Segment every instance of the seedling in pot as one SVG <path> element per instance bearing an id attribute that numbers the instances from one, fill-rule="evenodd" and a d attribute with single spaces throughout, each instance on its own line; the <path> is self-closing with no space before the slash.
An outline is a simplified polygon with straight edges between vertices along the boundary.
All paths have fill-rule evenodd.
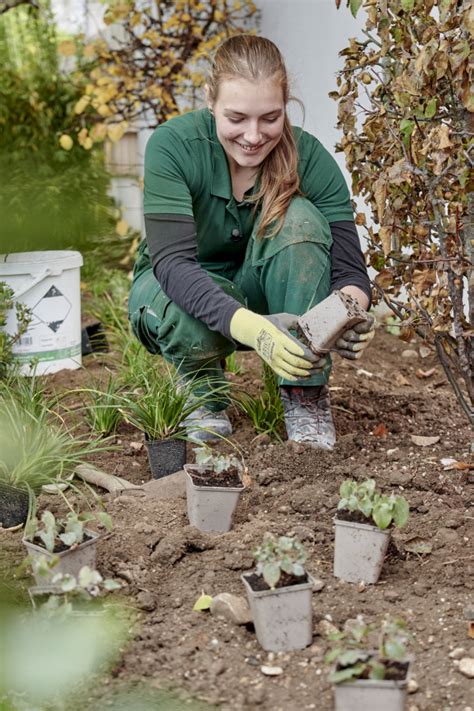
<path id="1" fill-rule="evenodd" d="M 312 642 L 312 612 L 311 599 L 314 580 L 305 572 L 304 565 L 307 559 L 307 554 L 302 544 L 295 538 L 284 536 L 276 538 L 270 533 L 266 533 L 261 545 L 254 548 L 252 552 L 257 564 L 255 571 L 242 575 L 242 580 L 245 586 L 254 622 L 257 639 L 264 649 L 270 651 L 287 651 L 304 648 Z"/>
<path id="2" fill-rule="evenodd" d="M 186 475 L 187 505 L 188 517 L 191 524 L 204 531 L 224 532 L 230 530 L 232 523 L 232 518 L 240 496 L 245 487 L 243 480 L 245 468 L 242 461 L 236 455 L 225 455 L 216 453 L 209 447 L 195 448 L 196 458 L 196 464 L 184 464 Z"/>
<path id="3" fill-rule="evenodd" d="M 60 614 L 66 616 L 74 612 L 90 610 L 89 604 L 108 592 L 117 590 L 122 588 L 121 582 L 111 579 L 104 579 L 98 571 L 87 566 L 83 566 L 79 571 L 77 576 L 61 573 L 57 573 L 52 577 L 50 586 L 39 586 L 28 589 L 34 609 L 47 616 Z"/>
<path id="4" fill-rule="evenodd" d="M 397 495 L 385 495 L 377 492 L 375 480 L 369 479 L 359 484 L 352 480 L 347 480 L 342 483 L 340 489 L 340 499 L 336 516 L 334 520 L 336 529 L 334 563 L 334 575 L 348 582 L 357 582 L 362 580 L 368 583 L 374 583 L 378 580 L 389 541 L 391 530 L 394 526 L 401 527 L 406 524 L 409 514 L 408 503 L 404 497 Z"/>
<path id="5" fill-rule="evenodd" d="M 100 535 L 85 527 L 87 523 L 95 520 L 102 524 L 109 532 L 113 526 L 110 516 L 104 512 L 100 512 L 96 515 L 89 513 L 76 514 L 71 511 L 65 519 L 57 520 L 50 511 L 44 511 L 39 523 L 36 518 L 30 519 L 26 527 L 23 542 L 29 553 L 32 563 L 33 574 L 38 585 L 50 583 L 55 573 L 66 573 L 76 576 L 84 565 L 95 568 L 95 545 Z"/>
<path id="6" fill-rule="evenodd" d="M 329 679 L 335 685 L 336 711 L 364 711 L 377 708 L 403 711 L 405 701 L 407 678 L 411 659 L 408 654 L 408 646 L 412 638 L 406 628 L 405 621 L 398 619 L 386 618 L 378 629 L 374 624 L 367 624 L 361 615 L 345 630 L 332 635 L 333 647 L 325 657 L 325 662 L 334 666 Z M 372 644 L 374 633 L 377 638 L 376 643 Z"/>

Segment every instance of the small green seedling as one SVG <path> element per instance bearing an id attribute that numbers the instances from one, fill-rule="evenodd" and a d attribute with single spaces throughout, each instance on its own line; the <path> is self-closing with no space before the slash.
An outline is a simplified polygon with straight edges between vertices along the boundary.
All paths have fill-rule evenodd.
<path id="1" fill-rule="evenodd" d="M 356 620 L 345 631 L 336 633 L 330 637 L 336 646 L 325 655 L 326 663 L 336 665 L 330 676 L 330 681 L 335 684 L 355 679 L 366 679 L 381 680 L 385 678 L 387 669 L 395 664 L 407 662 L 407 647 L 412 637 L 406 629 L 406 623 L 400 619 L 385 618 L 378 632 L 378 650 L 370 650 L 370 637 L 377 631 L 374 624 L 365 623 L 362 616 L 358 616 Z"/>
<path id="2" fill-rule="evenodd" d="M 196 456 L 196 465 L 205 470 L 211 471 L 216 474 L 220 474 L 228 471 L 236 467 L 238 471 L 241 475 L 243 471 L 243 465 L 240 459 L 234 455 L 224 455 L 215 453 L 211 448 L 206 447 L 193 448 Z"/>
<path id="3" fill-rule="evenodd" d="M 65 519 L 59 519 L 58 521 L 50 511 L 44 511 L 41 517 L 41 523 L 35 518 L 30 519 L 25 528 L 25 539 L 33 542 L 35 538 L 40 539 L 48 553 L 54 553 L 55 548 L 59 545 L 62 544 L 69 548 L 76 546 L 83 542 L 85 537 L 85 526 L 88 522 L 96 520 L 103 524 L 109 532 L 112 527 L 112 521 L 110 516 L 104 512 L 100 512 L 95 515 L 91 513 L 87 513 L 77 514 L 71 511 Z"/>
<path id="4" fill-rule="evenodd" d="M 272 534 L 267 532 L 264 536 L 262 544 L 253 549 L 252 553 L 257 563 L 256 570 L 257 575 L 262 575 L 269 588 L 274 589 L 281 577 L 282 573 L 298 577 L 305 575 L 304 563 L 306 562 L 308 556 L 301 542 L 292 537 L 284 536 L 277 538 Z"/>
<path id="5" fill-rule="evenodd" d="M 385 529 L 392 525 L 401 528 L 406 524 L 409 516 L 409 508 L 407 500 L 402 496 L 393 494 L 389 496 L 376 492 L 376 483 L 374 479 L 369 479 L 359 484 L 353 480 L 345 480 L 340 487 L 340 499 L 337 509 L 361 513 L 364 517 L 381 529 Z"/>

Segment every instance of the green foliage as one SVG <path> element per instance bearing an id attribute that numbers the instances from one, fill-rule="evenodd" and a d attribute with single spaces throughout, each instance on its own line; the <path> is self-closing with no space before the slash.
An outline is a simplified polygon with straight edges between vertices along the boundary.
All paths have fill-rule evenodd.
<path id="1" fill-rule="evenodd" d="M 331 636 L 335 646 L 324 656 L 327 664 L 335 664 L 335 668 L 330 675 L 330 681 L 335 684 L 359 678 L 378 680 L 385 679 L 387 668 L 392 662 L 405 662 L 407 658 L 407 647 L 412 636 L 407 632 L 405 622 L 400 619 L 384 618 L 379 630 L 372 624 L 365 623 L 362 616 L 358 616 L 343 632 L 338 632 Z M 377 651 L 371 651 L 371 641 L 374 631 L 378 637 Z"/>
<path id="2" fill-rule="evenodd" d="M 299 577 L 305 575 L 304 564 L 307 559 L 307 554 L 301 542 L 292 537 L 284 536 L 277 538 L 272 534 L 267 532 L 264 536 L 262 544 L 253 549 L 252 553 L 257 563 L 256 569 L 256 573 L 262 576 L 271 589 L 274 589 L 280 579 L 282 572 L 294 576 Z"/>
<path id="3" fill-rule="evenodd" d="M 196 455 L 196 465 L 204 469 L 209 470 L 217 474 L 228 471 L 233 468 L 237 468 L 240 474 L 243 472 L 243 465 L 239 458 L 234 455 L 227 455 L 215 453 L 210 447 L 204 447 L 195 448 L 194 451 Z"/>
<path id="4" fill-rule="evenodd" d="M 400 528 L 406 524 L 409 516 L 409 507 L 405 498 L 399 495 L 393 495 L 388 496 L 377 492 L 375 480 L 369 479 L 359 484 L 353 480 L 345 480 L 340 487 L 340 499 L 337 509 L 361 513 L 368 521 L 372 522 L 381 529 L 386 529 L 392 524 Z"/>
<path id="5" fill-rule="evenodd" d="M 76 143 L 67 151 L 59 143 L 61 136 L 77 130 L 79 120 L 72 109 L 81 92 L 70 76 L 62 72 L 58 62 L 56 30 L 48 2 L 43 2 L 41 11 L 32 15 L 19 8 L 0 16 L 0 59 L 2 67 L 0 78 L 0 210 L 2 216 L 2 237 L 0 253 L 7 252 L 14 243 L 15 251 L 74 248 L 85 250 L 114 227 L 113 206 L 107 192 L 109 180 L 101 150 L 89 150 Z"/>
<path id="6" fill-rule="evenodd" d="M 105 526 L 110 531 L 112 527 L 112 522 L 110 516 L 104 512 L 100 512 L 96 515 L 87 512 L 78 514 L 72 511 L 68 513 L 65 519 L 56 519 L 51 511 L 45 510 L 42 515 L 40 523 L 35 517 L 29 519 L 25 529 L 25 539 L 33 541 L 35 537 L 39 538 L 43 543 L 45 548 L 48 552 L 53 553 L 55 548 L 61 543 L 70 548 L 78 545 L 84 541 L 85 531 L 85 526 L 88 522 L 97 520 Z"/>
<path id="7" fill-rule="evenodd" d="M 244 393 L 236 397 L 236 402 L 239 407 L 250 419 L 254 427 L 257 434 L 267 434 L 274 439 L 282 442 L 281 433 L 284 427 L 284 411 L 279 392 L 278 380 L 272 369 L 267 364 L 263 364 L 263 380 L 264 388 L 262 393 L 256 397 Z"/>
<path id="8" fill-rule="evenodd" d="M 85 407 L 84 413 L 86 422 L 94 433 L 102 438 L 114 434 L 122 419 L 122 415 L 119 406 L 119 397 L 122 391 L 122 386 L 118 380 L 110 373 L 105 390 L 100 388 L 83 390 L 86 394 L 88 399 L 88 403 Z"/>
<path id="9" fill-rule="evenodd" d="M 27 330 L 31 319 L 31 311 L 19 302 L 15 302 L 13 290 L 4 282 L 0 282 L 0 380 L 6 377 L 8 369 L 11 368 L 13 361 L 13 354 L 12 350 L 14 345 Z M 5 329 L 7 322 L 8 314 L 13 308 L 15 311 L 17 328 L 14 334 L 7 333 Z"/>

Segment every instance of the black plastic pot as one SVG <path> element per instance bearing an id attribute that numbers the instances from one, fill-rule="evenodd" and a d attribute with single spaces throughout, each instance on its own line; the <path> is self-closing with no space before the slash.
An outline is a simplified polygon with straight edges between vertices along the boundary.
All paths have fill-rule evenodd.
<path id="1" fill-rule="evenodd" d="M 154 479 L 158 479 L 176 472 L 183 469 L 186 459 L 186 441 L 174 439 L 160 440 L 151 440 L 145 434 L 145 440 L 151 472 Z"/>
<path id="2" fill-rule="evenodd" d="M 25 523 L 28 517 L 29 505 L 29 494 L 27 490 L 14 487 L 9 484 L 0 481 L 0 526 L 4 528 L 10 528 Z"/>
<path id="3" fill-rule="evenodd" d="M 83 356 L 93 353 L 108 352 L 109 350 L 109 346 L 104 328 L 100 322 L 96 322 L 82 329 L 81 334 L 81 351 Z"/>

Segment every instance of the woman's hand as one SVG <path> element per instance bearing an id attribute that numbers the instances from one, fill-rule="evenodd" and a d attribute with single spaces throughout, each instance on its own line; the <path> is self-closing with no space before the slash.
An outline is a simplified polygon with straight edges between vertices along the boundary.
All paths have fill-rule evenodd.
<path id="1" fill-rule="evenodd" d="M 344 332 L 337 341 L 333 350 L 342 357 L 353 360 L 361 358 L 365 349 L 368 347 L 375 334 L 375 318 L 368 314 L 366 320 L 354 326 L 350 329 Z"/>
<path id="2" fill-rule="evenodd" d="M 230 331 L 233 338 L 238 341 L 253 348 L 260 356 L 274 371 L 278 375 L 287 380 L 294 381 L 308 377 L 313 374 L 314 370 L 323 368 L 326 364 L 326 360 L 317 356 L 290 334 L 289 329 L 296 328 L 297 316 L 285 313 L 262 316 L 242 307 L 236 311 L 230 322 Z"/>

